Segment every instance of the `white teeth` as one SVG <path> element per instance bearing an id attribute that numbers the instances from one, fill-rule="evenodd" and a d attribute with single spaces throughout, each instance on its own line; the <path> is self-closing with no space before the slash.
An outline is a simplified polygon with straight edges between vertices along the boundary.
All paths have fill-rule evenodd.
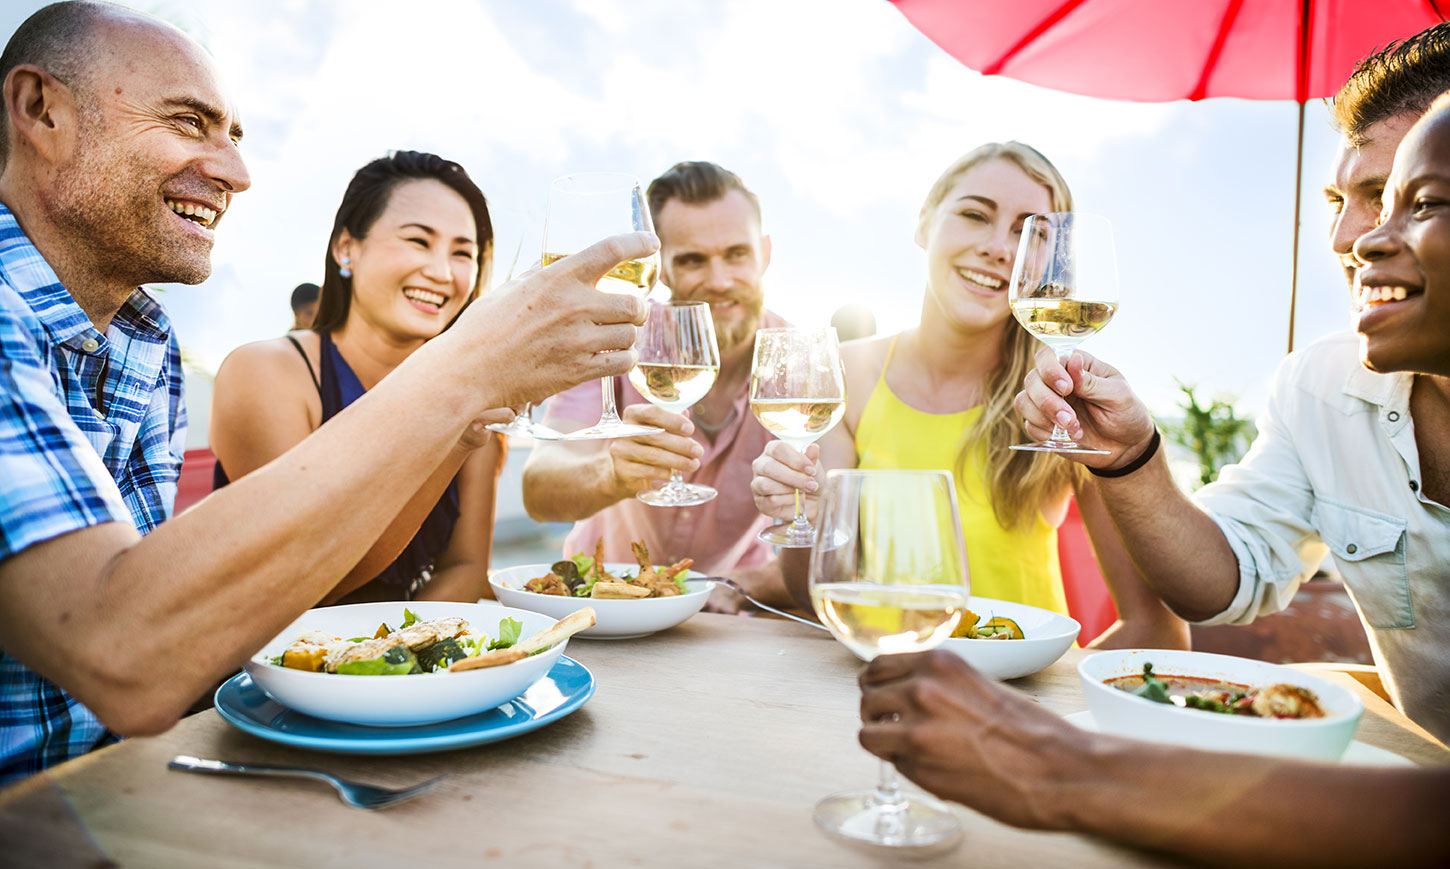
<path id="1" fill-rule="evenodd" d="M 1393 299 L 1398 301 L 1406 299 L 1407 293 L 1405 287 L 1394 287 Z"/>
<path id="2" fill-rule="evenodd" d="M 1000 289 L 1003 285 L 1002 281 L 986 274 L 966 269 L 958 269 L 958 274 L 964 278 L 972 282 L 993 290 Z"/>
<path id="3" fill-rule="evenodd" d="M 164 201 L 171 210 L 180 215 L 198 218 L 197 222 L 204 226 L 209 226 L 216 220 L 217 212 L 211 208 L 193 203 L 182 203 L 168 199 Z"/>
<path id="4" fill-rule="evenodd" d="M 1378 287 L 1372 286 L 1363 288 L 1361 295 L 1361 306 L 1396 301 L 1403 301 L 1410 295 L 1410 291 L 1404 286 L 1386 287 Z"/>
<path id="5" fill-rule="evenodd" d="M 446 299 L 445 295 L 423 289 L 409 287 L 404 290 L 404 294 L 407 298 L 440 307 L 442 306 Z"/>

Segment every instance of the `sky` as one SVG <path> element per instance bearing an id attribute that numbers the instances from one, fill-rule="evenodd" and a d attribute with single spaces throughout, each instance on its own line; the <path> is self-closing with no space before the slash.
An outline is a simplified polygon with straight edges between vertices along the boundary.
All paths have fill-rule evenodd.
<path id="1" fill-rule="evenodd" d="M 1297 106 L 1230 99 L 1150 104 L 1096 100 L 970 71 L 923 37 L 885 0 L 420 0 L 405 4 L 382 0 L 137 0 L 131 4 L 187 29 L 214 53 L 247 128 L 243 149 L 253 181 L 219 225 L 211 279 L 196 287 L 167 287 L 163 296 L 190 361 L 211 371 L 240 344 L 280 335 L 291 324 L 287 298 L 298 281 L 320 281 L 327 236 L 341 194 L 356 168 L 391 149 L 431 150 L 463 164 L 488 196 L 498 237 L 496 280 L 502 280 L 516 251 L 523 266 L 537 258 L 547 186 L 556 175 L 591 170 L 629 171 L 647 182 L 678 160 L 708 159 L 733 170 L 759 195 L 774 254 L 765 282 L 767 305 L 798 325 L 823 325 L 843 303 L 867 304 L 885 333 L 911 327 L 919 317 L 925 274 L 923 256 L 912 240 L 917 212 L 932 181 L 956 156 L 987 140 L 1021 139 L 1050 157 L 1071 183 L 1078 209 L 1108 215 L 1115 229 L 1122 295 L 1118 317 L 1083 347 L 1118 367 L 1157 413 L 1176 415 L 1177 380 L 1200 386 L 1200 395 L 1229 397 L 1247 414 L 1262 409 L 1268 378 L 1285 351 L 1288 327 Z M 1316 101 L 1308 109 L 1296 346 L 1352 324 L 1347 286 L 1326 244 L 1329 214 L 1321 193 L 1338 143 L 1324 108 Z M 40 2 L 0 2 L 0 28 L 7 36 Z M 206 408 L 192 407 L 194 426 Z"/>

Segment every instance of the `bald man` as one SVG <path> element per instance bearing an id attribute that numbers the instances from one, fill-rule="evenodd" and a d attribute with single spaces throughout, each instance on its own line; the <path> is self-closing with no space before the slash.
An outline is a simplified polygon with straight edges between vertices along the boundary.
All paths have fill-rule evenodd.
<path id="1" fill-rule="evenodd" d="M 461 460 L 484 440 L 483 424 L 511 413 L 494 411 L 628 370 L 636 358 L 630 347 L 643 306 L 626 296 L 597 293 L 593 283 L 620 262 L 652 253 L 658 242 L 648 233 L 614 237 L 487 295 L 368 394 L 285 455 L 170 521 L 185 429 L 178 345 L 165 312 L 140 286 L 152 282 L 199 283 L 210 274 L 211 244 L 234 198 L 251 184 L 241 153 L 242 126 L 203 48 L 164 22 L 109 4 L 70 1 L 43 8 L 20 25 L 0 59 L 0 528 L 0 782 L 17 779 L 123 734 L 155 733 L 170 727 L 194 700 L 320 599 L 362 556 L 432 472 Z"/>

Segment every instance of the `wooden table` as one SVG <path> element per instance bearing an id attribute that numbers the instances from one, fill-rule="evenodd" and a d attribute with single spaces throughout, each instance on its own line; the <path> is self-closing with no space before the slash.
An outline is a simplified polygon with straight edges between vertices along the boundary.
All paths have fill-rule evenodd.
<path id="1" fill-rule="evenodd" d="M 813 803 L 831 792 L 868 787 L 876 774 L 876 762 L 856 744 L 859 663 L 827 634 L 788 622 L 702 614 L 672 631 L 632 641 L 573 641 L 566 652 L 590 668 L 598 679 L 596 696 L 571 716 L 520 738 L 469 749 L 395 757 L 327 755 L 273 744 L 232 729 L 211 710 L 192 716 L 161 737 L 132 739 L 68 763 L 0 794 L 0 831 L 23 829 L 32 852 L 74 855 L 77 830 L 87 830 L 99 851 L 123 866 L 385 866 L 415 869 L 506 861 L 513 866 L 880 866 L 884 861 L 826 838 L 810 820 Z M 966 834 L 963 848 L 922 865 L 976 866 L 988 853 L 992 864 L 1092 866 L 1165 865 L 1162 859 L 1081 836 L 1021 832 L 959 807 Z M 367 812 L 347 807 L 325 785 L 297 781 L 205 776 L 167 770 L 167 761 L 177 753 L 229 760 L 310 765 L 378 784 L 402 786 L 445 772 L 453 777 L 428 795 L 385 811 Z M 1368 708 L 1357 738 L 1422 763 L 1445 763 L 1450 756 L 1379 699 L 1360 689 Z M 1063 715 L 1085 709 L 1074 668 L 1082 653 L 1075 650 L 1047 671 L 1013 684 L 1050 709 Z"/>

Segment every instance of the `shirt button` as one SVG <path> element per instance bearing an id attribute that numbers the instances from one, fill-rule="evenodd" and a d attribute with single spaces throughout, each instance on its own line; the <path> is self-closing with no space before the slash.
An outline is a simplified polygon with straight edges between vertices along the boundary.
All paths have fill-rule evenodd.
<path id="1" fill-rule="evenodd" d="M 1387 415 L 1388 420 L 1391 422 L 1396 422 L 1399 418 L 1398 412 L 1394 411 L 1390 411 Z"/>
<path id="2" fill-rule="evenodd" d="M 1411 490 L 1417 492 L 1418 490 L 1418 485 L 1417 481 L 1412 480 L 1408 483 Z"/>
<path id="3" fill-rule="evenodd" d="M 82 341 L 81 346 L 85 352 L 93 352 L 97 350 L 99 346 L 99 342 L 92 338 L 87 338 Z"/>
<path id="4" fill-rule="evenodd" d="M 1346 546 L 1346 552 L 1349 554 L 1354 554 L 1357 550 L 1357 546 L 1352 543 Z"/>

